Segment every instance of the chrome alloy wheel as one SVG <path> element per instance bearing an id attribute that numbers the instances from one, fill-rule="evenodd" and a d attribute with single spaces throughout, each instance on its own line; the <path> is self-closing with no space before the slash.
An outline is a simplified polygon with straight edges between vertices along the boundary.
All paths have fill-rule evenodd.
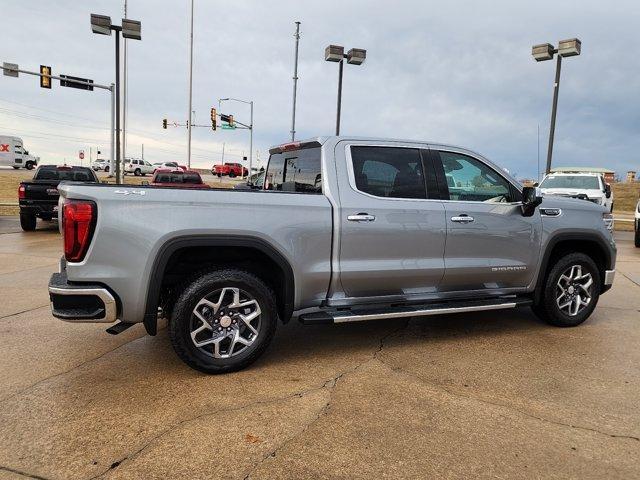
<path id="1" fill-rule="evenodd" d="M 259 334 L 261 309 L 257 301 L 244 290 L 233 287 L 226 287 L 211 292 L 199 300 L 192 312 L 190 323 L 190 335 L 193 343 L 202 353 L 215 358 L 229 358 L 239 354 L 255 342 Z"/>
<path id="2" fill-rule="evenodd" d="M 564 271 L 557 282 L 556 291 L 556 300 L 559 310 L 571 316 L 575 316 L 588 306 L 592 299 L 592 291 L 593 279 L 590 272 L 583 273 L 583 266 L 579 265 L 573 265 Z"/>

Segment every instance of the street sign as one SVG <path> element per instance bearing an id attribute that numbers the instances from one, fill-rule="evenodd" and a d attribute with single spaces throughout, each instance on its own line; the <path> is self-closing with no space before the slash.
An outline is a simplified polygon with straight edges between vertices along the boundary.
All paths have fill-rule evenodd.
<path id="1" fill-rule="evenodd" d="M 75 77 L 61 74 L 60 77 L 61 77 L 60 84 L 63 87 L 69 87 L 73 88 L 86 90 L 93 91 L 93 85 L 88 85 L 84 83 L 77 83 L 76 81 L 86 82 L 93 83 L 93 80 L 83 78 L 79 77 Z"/>
<path id="2" fill-rule="evenodd" d="M 84 159 L 84 151 L 80 150 L 82 151 L 79 151 L 79 159 L 82 160 Z"/>
<path id="3" fill-rule="evenodd" d="M 51 77 L 51 67 L 49 66 L 40 65 L 40 84 L 41 88 L 44 88 L 51 89 L 52 85 L 50 75 Z"/>
<path id="4" fill-rule="evenodd" d="M 3 62 L 3 71 L 5 76 L 16 77 L 16 79 L 19 75 L 18 68 L 18 64 Z"/>
<path id="5" fill-rule="evenodd" d="M 234 125 L 221 124 L 221 129 L 236 129 L 236 126 Z"/>

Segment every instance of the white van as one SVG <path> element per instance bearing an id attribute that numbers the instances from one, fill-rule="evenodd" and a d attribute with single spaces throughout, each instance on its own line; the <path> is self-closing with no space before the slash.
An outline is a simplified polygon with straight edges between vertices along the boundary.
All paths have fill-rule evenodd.
<path id="1" fill-rule="evenodd" d="M 24 149 L 22 139 L 18 137 L 0 135 L 0 166 L 10 166 L 17 170 L 22 167 L 30 170 L 36 167 L 39 161 L 39 157 L 35 157 L 28 154 L 30 153 Z"/>

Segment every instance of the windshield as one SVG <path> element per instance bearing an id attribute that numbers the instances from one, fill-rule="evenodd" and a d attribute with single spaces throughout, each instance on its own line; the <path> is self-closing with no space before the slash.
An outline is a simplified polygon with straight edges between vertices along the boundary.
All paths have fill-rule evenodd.
<path id="1" fill-rule="evenodd" d="M 578 189 L 600 189 L 597 176 L 559 176 L 549 175 L 540 185 L 541 188 L 555 188 Z"/>

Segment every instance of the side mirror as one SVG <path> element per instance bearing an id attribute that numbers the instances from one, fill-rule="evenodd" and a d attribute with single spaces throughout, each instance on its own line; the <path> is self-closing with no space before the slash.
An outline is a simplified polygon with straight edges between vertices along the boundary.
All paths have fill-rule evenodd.
<path id="1" fill-rule="evenodd" d="M 532 216 L 537 206 L 542 203 L 542 193 L 538 187 L 523 187 L 522 194 L 522 215 L 526 217 Z"/>
<path id="2" fill-rule="evenodd" d="M 610 198 L 611 196 L 611 186 L 609 184 L 605 184 L 605 194 L 606 198 Z"/>
<path id="3" fill-rule="evenodd" d="M 533 187 L 539 187 L 539 183 L 538 182 L 534 182 L 536 183 L 533 183 Z"/>
<path id="4" fill-rule="evenodd" d="M 145 180 L 146 181 L 142 181 L 141 184 L 141 185 L 146 186 L 150 185 L 149 184 L 149 182 Z"/>

